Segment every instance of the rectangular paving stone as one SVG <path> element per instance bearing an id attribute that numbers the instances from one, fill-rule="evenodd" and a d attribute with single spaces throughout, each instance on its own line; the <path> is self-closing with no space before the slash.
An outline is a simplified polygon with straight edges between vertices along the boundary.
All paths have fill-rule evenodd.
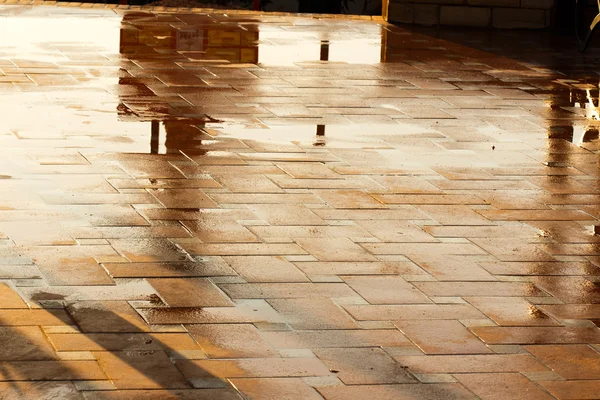
<path id="1" fill-rule="evenodd" d="M 293 255 L 303 255 L 308 253 L 296 244 L 268 244 L 264 243 L 254 244 L 222 244 L 186 243 L 181 246 L 188 252 L 195 255 L 210 256 L 216 256 L 261 255 L 270 256 Z"/>
<path id="2" fill-rule="evenodd" d="M 156 290 L 161 298 L 165 300 L 168 305 L 172 307 L 218 307 L 233 306 L 233 304 L 229 299 L 216 285 L 206 278 L 191 278 L 156 278 L 148 279 L 148 281 Z"/>
<path id="3" fill-rule="evenodd" d="M 317 387 L 317 390 L 328 400 L 357 400 L 369 398 L 378 399 L 382 399 L 391 398 L 401 400 L 417 399 L 421 398 L 457 400 L 470 399 L 477 398 L 461 385 L 456 383 L 435 383 L 433 384 L 407 384 L 385 385 L 373 385 L 329 386 Z"/>
<path id="4" fill-rule="evenodd" d="M 330 348 L 348 348 L 371 347 L 392 347 L 405 345 L 409 342 L 397 329 L 388 329 L 386 330 L 337 330 L 333 331 L 329 330 L 271 332 L 262 332 L 261 334 L 270 344 L 279 349 Z"/>
<path id="5" fill-rule="evenodd" d="M 548 371 L 548 368 L 530 355 L 524 354 L 482 354 L 480 355 L 439 355 L 417 356 L 395 356 L 394 358 L 400 363 L 408 368 L 408 371 L 414 374 L 467 373 L 487 373 L 510 372 L 539 372 Z"/>
<path id="6" fill-rule="evenodd" d="M 297 298 L 295 299 L 272 299 L 268 301 L 273 308 L 284 317 L 287 323 L 293 328 L 297 330 L 313 330 L 336 329 L 356 329 L 357 325 L 351 317 L 329 299 L 309 298 Z"/>
<path id="7" fill-rule="evenodd" d="M 377 261 L 374 257 L 357 244 L 346 238 L 298 238 L 294 241 L 301 247 L 320 261 Z"/>
<path id="8" fill-rule="evenodd" d="M 470 305 L 466 304 L 415 304 L 413 305 L 350 305 L 344 306 L 345 310 L 354 318 L 359 321 L 376 321 L 430 319 L 434 320 L 443 319 L 481 319 L 486 317 L 482 313 Z"/>
<path id="9" fill-rule="evenodd" d="M 382 277 L 370 276 L 346 276 L 341 278 L 355 291 L 371 304 L 408 304 L 431 303 L 431 300 L 412 285 L 400 277 L 388 276 Z"/>
<path id="10" fill-rule="evenodd" d="M 491 297 L 466 297 L 465 300 L 485 314 L 496 323 L 501 326 L 555 326 L 560 324 L 547 315 L 541 310 L 524 299 L 516 297 Z"/>
<path id="11" fill-rule="evenodd" d="M 470 243 L 365 243 L 361 246 L 372 253 L 378 255 L 401 255 L 424 254 L 465 255 L 483 255 L 487 253 L 477 246 Z"/>
<path id="12" fill-rule="evenodd" d="M 544 296 L 545 294 L 530 283 L 516 282 L 413 282 L 415 286 L 429 296 Z"/>
<path id="13" fill-rule="evenodd" d="M 390 220 L 386 221 L 376 220 L 361 220 L 356 222 L 377 238 L 384 242 L 439 242 L 420 227 L 412 223 L 399 220 Z"/>
<path id="14" fill-rule="evenodd" d="M 55 334 L 48 334 L 48 338 L 56 350 L 60 352 L 99 351 L 155 351 L 160 350 L 164 351 L 171 350 L 180 351 L 193 350 L 198 351 L 201 347 L 186 333 L 133 333 L 129 334 L 115 333 L 88 333 L 84 334 L 70 333 L 57 333 Z"/>
<path id="15" fill-rule="evenodd" d="M 210 358 L 265 358 L 277 356 L 275 350 L 270 347 L 267 341 L 263 340 L 256 327 L 250 324 L 205 324 L 201 325 L 187 325 L 186 328 Z"/>
<path id="16" fill-rule="evenodd" d="M 337 209 L 370 209 L 387 208 L 387 207 L 363 191 L 355 190 L 319 190 L 319 191 L 314 192 L 330 206 Z"/>
<path id="17" fill-rule="evenodd" d="M 594 399 L 600 389 L 600 380 L 572 380 L 570 381 L 552 381 L 540 382 L 541 386 L 542 386 L 558 399 L 572 400 L 579 399 L 585 400 L 588 399 Z"/>
<path id="18" fill-rule="evenodd" d="M 96 391 L 92 390 L 88 391 L 92 397 L 101 400 L 124 400 L 132 396 L 138 399 L 150 399 L 158 395 L 161 399 L 170 400 L 209 400 L 217 398 L 224 400 L 241 400 L 242 398 L 238 392 L 233 389 L 225 388 L 226 389 L 216 388 L 202 388 L 200 389 L 179 389 L 159 390 L 155 389 L 149 390 L 110 390 Z"/>
<path id="19" fill-rule="evenodd" d="M 285 323 L 284 318 L 277 312 L 264 300 L 245 300 L 243 301 L 238 301 L 235 307 L 217 307 L 195 308 L 142 308 L 137 310 L 148 324 L 157 325 L 201 324 L 204 323 Z"/>
<path id="20" fill-rule="evenodd" d="M 166 277 L 199 277 L 222 276 L 235 276 L 236 272 L 221 259 L 216 257 L 207 257 L 197 262 L 178 262 L 156 263 L 106 263 L 102 264 L 112 277 L 117 278 L 150 278 L 155 277 L 159 278 Z"/>
<path id="21" fill-rule="evenodd" d="M 426 354 L 484 354 L 492 352 L 478 337 L 474 335 L 463 325 L 459 322 L 454 320 L 403 320 L 394 322 L 395 326 L 421 349 Z"/>
<path id="22" fill-rule="evenodd" d="M 17 380 L 24 381 L 57 381 L 80 380 L 106 380 L 107 377 L 96 361 L 81 361 L 61 360 L 59 361 L 9 361 L 0 363 L 1 370 L 0 377 L 0 381 L 13 381 Z"/>
<path id="23" fill-rule="evenodd" d="M 197 238 L 206 243 L 246 243 L 259 242 L 259 239 L 243 225 L 236 221 L 224 221 L 213 218 L 206 218 L 206 219 L 190 221 L 182 221 L 182 224 Z"/>
<path id="24" fill-rule="evenodd" d="M 425 275 L 426 273 L 413 263 L 406 261 L 400 261 L 396 262 L 296 262 L 295 265 L 308 275 L 417 275 L 421 274 Z"/>
<path id="25" fill-rule="evenodd" d="M 370 210 L 362 209 L 350 209 L 346 210 L 338 209 L 314 209 L 313 212 L 325 220 L 395 220 L 399 219 L 404 220 L 425 220 L 429 218 L 419 211 L 416 207 L 407 205 L 399 208 Z"/>
<path id="26" fill-rule="evenodd" d="M 474 261 L 467 256 L 444 255 L 430 254 L 420 254 L 414 255 L 410 254 L 410 259 L 417 265 L 430 274 L 438 281 L 496 281 L 497 279 L 491 274 Z"/>
<path id="27" fill-rule="evenodd" d="M 520 374 L 512 373 L 498 373 L 493 375 L 489 374 L 460 374 L 456 375 L 457 380 L 481 398 L 496 399 L 509 398 L 517 400 L 527 400 L 531 399 L 540 400 L 550 400 L 554 397 Z"/>
<path id="28" fill-rule="evenodd" d="M 326 349 L 317 349 L 313 351 L 317 356 L 329 369 L 338 371 L 336 375 L 345 385 L 409 383 L 415 382 L 415 379 L 403 369 L 401 365 L 392 359 L 389 355 L 379 348 L 328 348 Z"/>
<path id="29" fill-rule="evenodd" d="M 600 376 L 600 353 L 587 345 L 546 345 L 544 346 L 525 346 L 526 350 L 546 365 L 566 379 L 598 379 Z"/>
<path id="30" fill-rule="evenodd" d="M 597 328 L 581 327 L 485 327 L 471 327 L 472 331 L 485 342 L 489 344 L 576 344 L 595 343 L 600 340 L 600 332 Z"/>
<path id="31" fill-rule="evenodd" d="M 274 204 L 272 205 L 258 204 L 249 206 L 249 209 L 257 215 L 259 219 L 263 219 L 272 225 L 325 225 L 324 221 L 310 210 L 300 205 L 286 205 Z"/>
<path id="32" fill-rule="evenodd" d="M 94 352 L 99 364 L 118 389 L 150 389 L 173 388 L 185 388 L 189 387 L 184 378 L 163 351 L 139 352 L 130 351 L 126 352 Z"/>
<path id="33" fill-rule="evenodd" d="M 190 379 L 197 378 L 215 377 L 220 379 L 229 378 L 262 377 L 295 377 L 328 376 L 330 372 L 323 363 L 316 358 L 294 358 L 290 359 L 278 358 L 259 358 L 255 359 L 221 360 L 183 360 L 177 362 L 177 366 L 186 378 Z"/>
<path id="34" fill-rule="evenodd" d="M 239 256 L 235 257 L 224 257 L 224 260 L 243 278 L 248 282 L 289 282 L 308 282 L 307 277 L 292 263 L 287 260 L 283 257 L 267 256 Z"/>
<path id="35" fill-rule="evenodd" d="M 219 286 L 231 299 L 283 299 L 306 298 L 322 298 L 351 297 L 356 296 L 355 292 L 347 285 L 343 283 L 250 283 L 246 284 L 220 284 Z"/>
<path id="36" fill-rule="evenodd" d="M 46 310 L 34 309 L 0 309 L 0 326 L 48 326 L 71 325 L 72 321 L 68 314 L 64 311 L 59 309 L 50 309 Z"/>

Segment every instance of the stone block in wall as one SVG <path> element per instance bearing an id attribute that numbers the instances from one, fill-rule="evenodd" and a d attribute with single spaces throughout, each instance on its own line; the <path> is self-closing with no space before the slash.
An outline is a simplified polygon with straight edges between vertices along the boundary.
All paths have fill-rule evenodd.
<path id="1" fill-rule="evenodd" d="M 439 24 L 439 6 L 431 4 L 414 4 L 414 22 L 415 24 L 431 26 Z"/>
<path id="2" fill-rule="evenodd" d="M 472 6 L 495 7 L 520 7 L 521 0 L 467 0 L 467 4 Z"/>
<path id="3" fill-rule="evenodd" d="M 521 8 L 530 8 L 543 9 L 548 10 L 554 7 L 556 1 L 552 0 L 521 0 Z"/>
<path id="4" fill-rule="evenodd" d="M 440 24 L 445 25 L 469 26 L 476 27 L 485 27 L 490 25 L 491 17 L 491 8 L 485 7 L 442 6 L 440 12 Z"/>
<path id="5" fill-rule="evenodd" d="M 537 29 L 548 27 L 548 22 L 546 20 L 546 11 L 542 9 L 505 8 L 493 8 L 493 27 L 497 28 L 512 29 L 522 28 Z"/>
<path id="6" fill-rule="evenodd" d="M 401 23 L 414 23 L 414 3 L 402 3 L 390 2 L 388 9 L 388 21 L 392 22 Z"/>

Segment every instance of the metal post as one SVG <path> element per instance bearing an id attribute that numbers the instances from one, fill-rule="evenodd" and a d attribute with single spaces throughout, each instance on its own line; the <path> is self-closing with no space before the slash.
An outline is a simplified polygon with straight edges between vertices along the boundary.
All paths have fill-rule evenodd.
<path id="1" fill-rule="evenodd" d="M 258 11 L 259 9 L 260 11 L 260 0 L 254 0 L 254 10 Z"/>

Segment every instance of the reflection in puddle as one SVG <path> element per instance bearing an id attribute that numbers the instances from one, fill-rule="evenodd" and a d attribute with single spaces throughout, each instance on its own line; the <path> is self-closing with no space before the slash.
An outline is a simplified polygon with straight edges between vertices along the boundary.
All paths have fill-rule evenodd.
<path id="1" fill-rule="evenodd" d="M 569 87 L 569 95 L 568 102 L 565 104 L 550 106 L 554 109 L 561 108 L 567 109 L 575 114 L 585 118 L 585 120 L 574 119 L 571 125 L 551 126 L 549 130 L 549 138 L 554 139 L 563 139 L 580 146 L 586 143 L 593 142 L 599 138 L 600 117 L 600 111 L 598 99 L 599 89 L 590 85 L 575 84 L 560 82 L 560 83 Z"/>

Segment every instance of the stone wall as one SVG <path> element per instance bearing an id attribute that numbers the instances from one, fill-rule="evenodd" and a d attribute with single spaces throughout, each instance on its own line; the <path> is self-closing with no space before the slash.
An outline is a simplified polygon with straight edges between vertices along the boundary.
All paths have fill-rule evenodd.
<path id="1" fill-rule="evenodd" d="M 389 0 L 388 18 L 390 22 L 419 24 L 424 25 L 446 25 L 503 28 L 510 29 L 517 28 L 540 29 L 550 27 L 553 8 L 556 0 Z"/>

